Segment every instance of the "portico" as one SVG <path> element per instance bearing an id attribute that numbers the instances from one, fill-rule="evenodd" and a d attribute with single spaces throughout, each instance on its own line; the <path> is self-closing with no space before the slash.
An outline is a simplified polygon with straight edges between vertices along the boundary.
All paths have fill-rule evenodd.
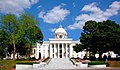
<path id="1" fill-rule="evenodd" d="M 68 44 L 66 43 L 50 43 L 50 57 L 53 58 L 70 58 L 70 46 L 68 42 Z"/>

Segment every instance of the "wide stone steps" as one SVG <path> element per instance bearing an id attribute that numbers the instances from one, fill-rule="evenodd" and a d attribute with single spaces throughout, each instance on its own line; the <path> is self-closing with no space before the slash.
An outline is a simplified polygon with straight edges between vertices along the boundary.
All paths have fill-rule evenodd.
<path id="1" fill-rule="evenodd" d="M 43 69 L 75 69 L 77 67 L 71 63 L 68 58 L 53 58 L 50 62 L 49 64 L 42 68 Z"/>

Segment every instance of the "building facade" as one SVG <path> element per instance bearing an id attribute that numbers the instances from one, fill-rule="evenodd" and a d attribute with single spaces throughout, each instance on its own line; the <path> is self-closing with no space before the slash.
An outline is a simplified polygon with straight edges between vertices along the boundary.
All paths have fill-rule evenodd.
<path id="1" fill-rule="evenodd" d="M 65 29 L 60 25 L 58 29 L 56 29 L 54 36 L 56 37 L 52 38 L 49 38 L 49 41 L 45 41 L 41 44 L 42 43 L 37 43 L 37 47 L 35 49 L 34 47 L 35 53 L 35 57 L 36 59 L 41 58 L 48 58 L 46 57 L 55 58 L 69 58 L 73 57 L 77 58 L 75 57 L 83 58 L 85 56 L 86 52 L 84 51 L 77 53 L 73 50 L 73 46 L 76 44 L 79 44 L 81 42 L 77 41 L 73 41 L 72 38 L 68 38 L 68 35 Z"/>

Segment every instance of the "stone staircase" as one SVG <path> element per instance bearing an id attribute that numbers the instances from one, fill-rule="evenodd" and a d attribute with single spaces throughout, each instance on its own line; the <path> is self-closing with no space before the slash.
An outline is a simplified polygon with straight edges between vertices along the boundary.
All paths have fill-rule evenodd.
<path id="1" fill-rule="evenodd" d="M 75 69 L 76 67 L 76 66 L 72 64 L 68 58 L 53 58 L 50 62 L 49 64 L 42 68 L 40 69 Z"/>

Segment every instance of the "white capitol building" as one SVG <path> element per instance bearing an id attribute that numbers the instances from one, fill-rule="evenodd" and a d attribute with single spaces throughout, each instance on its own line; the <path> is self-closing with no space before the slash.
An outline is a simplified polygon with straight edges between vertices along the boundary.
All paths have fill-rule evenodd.
<path id="1" fill-rule="evenodd" d="M 41 43 L 37 43 L 37 47 L 33 49 L 35 50 L 34 51 L 35 55 L 34 53 L 36 59 L 43 58 L 48 58 L 46 57 L 55 58 L 67 58 L 76 57 L 83 58 L 85 56 L 86 52 L 84 51 L 77 53 L 73 50 L 73 46 L 76 44 L 77 44 L 81 43 L 78 41 L 74 41 L 70 38 L 68 38 L 68 35 L 65 29 L 60 25 L 58 29 L 56 29 L 54 36 L 56 37 L 53 38 L 49 38 L 49 41 L 43 41 L 42 45 Z"/>
<path id="2" fill-rule="evenodd" d="M 87 58 L 89 58 L 89 56 L 90 52 L 85 50 L 81 51 L 82 52 L 76 53 L 73 49 L 73 48 L 76 44 L 80 44 L 80 43 L 79 39 L 78 41 L 73 41 L 70 37 L 69 39 L 66 31 L 61 25 L 60 25 L 58 29 L 56 29 L 54 36 L 56 37 L 52 38 L 49 38 L 49 41 L 44 41 L 41 43 L 42 42 L 37 42 L 36 47 L 33 48 L 33 55 L 32 53 L 31 57 L 35 57 L 36 59 L 40 59 L 41 57 L 41 59 L 49 57 L 52 58 L 73 58 L 71 57 L 75 58 L 78 57 L 82 59 L 83 59 L 86 54 L 87 54 Z M 110 51 L 108 52 L 106 52 L 102 54 L 102 58 L 105 54 L 108 58 L 109 53 L 110 54 L 112 58 L 116 58 L 118 54 L 113 53 L 115 52 Z M 99 57 L 99 54 L 96 53 L 95 56 L 96 58 Z M 11 54 L 10 59 L 13 59 L 13 54 Z M 16 56 L 15 58 L 17 58 L 17 53 Z M 7 58 L 10 56 L 5 57 Z"/>

